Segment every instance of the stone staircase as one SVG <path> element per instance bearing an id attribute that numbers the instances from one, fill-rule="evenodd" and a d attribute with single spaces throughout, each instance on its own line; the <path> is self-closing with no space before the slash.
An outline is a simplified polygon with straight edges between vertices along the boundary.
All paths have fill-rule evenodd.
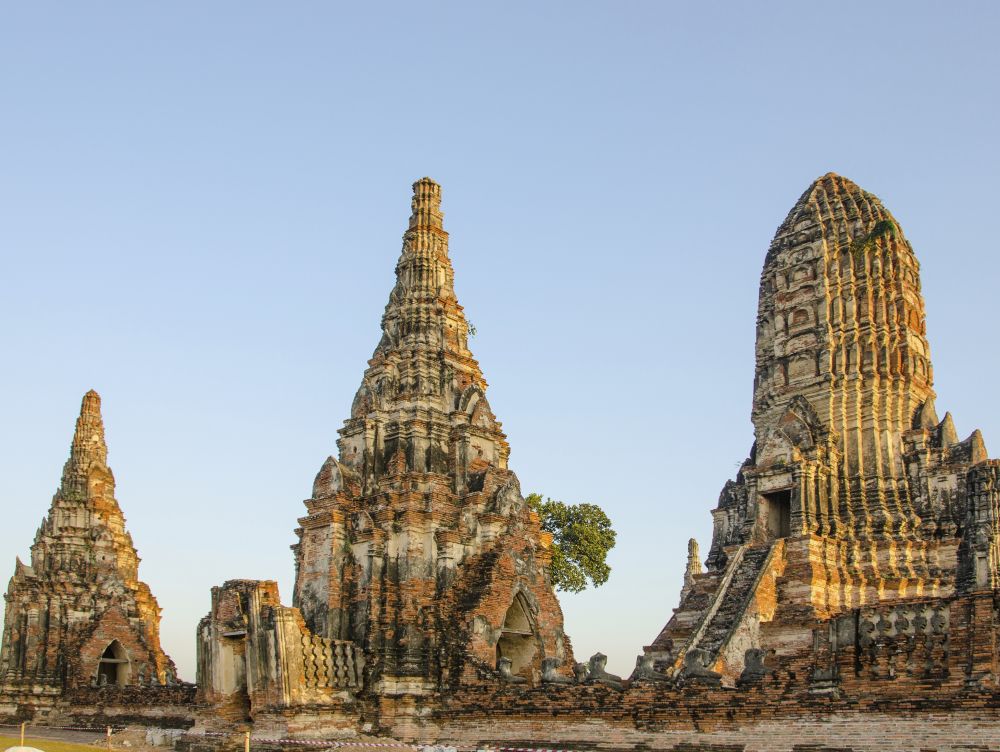
<path id="1" fill-rule="evenodd" d="M 712 606 L 707 612 L 704 620 L 687 647 L 687 651 L 696 648 L 706 651 L 714 660 L 739 622 L 753 594 L 755 586 L 770 557 L 774 547 L 772 542 L 765 545 L 754 547 L 745 546 L 739 553 L 738 560 L 733 563 L 734 569 L 731 575 L 725 579 L 715 596 Z"/>

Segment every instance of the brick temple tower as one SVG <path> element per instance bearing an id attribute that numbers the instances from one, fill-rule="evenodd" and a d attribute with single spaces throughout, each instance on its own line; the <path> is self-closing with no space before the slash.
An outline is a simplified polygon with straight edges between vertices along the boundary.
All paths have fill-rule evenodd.
<path id="1" fill-rule="evenodd" d="M 6 595 L 6 609 L 0 665 L 0 688 L 6 697 L 56 697 L 69 688 L 97 685 L 141 686 L 162 685 L 175 680 L 175 666 L 159 645 L 160 610 L 147 585 L 138 579 L 139 559 L 114 493 L 115 479 L 108 465 L 100 397 L 92 390 L 85 395 L 60 486 L 33 542 L 30 567 L 18 559 Z"/>
<path id="2" fill-rule="evenodd" d="M 475 664 L 494 669 L 499 656 L 511 657 L 514 673 L 538 673 L 543 656 L 567 660 L 571 653 L 562 631 L 562 616 L 547 575 L 551 537 L 540 530 L 537 517 L 525 505 L 516 476 L 507 467 L 509 444 L 486 399 L 486 381 L 468 346 L 469 327 L 454 292 L 454 273 L 448 254 L 448 235 L 443 228 L 440 186 L 426 177 L 414 183 L 411 215 L 396 270 L 397 279 L 382 319 L 382 337 L 369 363 L 338 441 L 339 459 L 329 458 L 317 477 L 295 548 L 297 574 L 294 601 L 312 631 L 330 638 L 351 639 L 364 646 L 372 677 L 386 686 L 415 681 L 454 682 Z"/>
<path id="3" fill-rule="evenodd" d="M 200 625 L 199 683 L 204 699 L 258 717 L 263 710 L 338 702 L 335 690 L 377 698 L 383 724 L 410 712 L 420 698 L 471 683 L 498 681 L 501 661 L 519 681 L 539 682 L 544 659 L 570 677 L 574 659 L 549 574 L 552 540 L 523 499 L 517 478 L 507 465 L 509 446 L 486 397 L 486 381 L 468 346 L 469 327 L 455 294 L 438 184 L 425 177 L 413 185 L 412 211 L 396 270 L 396 282 L 382 318 L 382 333 L 340 434 L 337 457 L 329 457 L 318 471 L 294 547 L 296 574 L 293 608 L 280 607 L 274 583 L 231 582 L 214 592 L 212 613 Z M 271 644 L 277 645 L 275 658 L 263 655 Z M 269 638 L 272 620 L 281 635 Z"/>
<path id="4" fill-rule="evenodd" d="M 887 604 L 945 598 L 998 585 L 996 495 L 997 463 L 989 461 L 979 431 L 960 442 L 950 415 L 937 419 L 917 260 L 898 223 L 876 197 L 836 174 L 828 174 L 811 184 L 779 228 L 766 255 L 760 286 L 753 408 L 755 443 L 736 480 L 726 484 L 715 510 L 713 539 L 704 574 L 696 561 L 690 568 L 681 606 L 648 650 L 670 674 L 701 663 L 731 683 L 740 675 L 747 649 L 773 650 L 779 657 L 814 647 L 817 622 Z M 945 617 L 939 617 L 939 634 L 946 634 Z M 933 621 L 929 610 L 918 623 Z"/>

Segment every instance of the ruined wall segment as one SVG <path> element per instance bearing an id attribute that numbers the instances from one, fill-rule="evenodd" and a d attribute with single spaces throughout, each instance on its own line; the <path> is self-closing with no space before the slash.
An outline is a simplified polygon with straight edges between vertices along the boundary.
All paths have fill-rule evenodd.
<path id="1" fill-rule="evenodd" d="M 109 685 L 126 686 L 163 686 L 175 683 L 176 671 L 173 663 L 161 648 L 159 638 L 160 609 L 148 586 L 138 579 L 139 559 L 115 495 L 115 480 L 108 463 L 99 395 L 92 390 L 85 395 L 60 486 L 32 544 L 30 565 L 17 560 L 5 597 L 6 611 L 0 660 L 0 693 L 8 699 L 23 696 L 57 697 L 74 688 Z"/>
<path id="2" fill-rule="evenodd" d="M 754 445 L 736 480 L 725 484 L 717 505 L 707 572 L 689 570 L 680 608 L 647 651 L 667 674 L 678 674 L 700 664 L 734 684 L 745 666 L 745 651 L 763 649 L 790 656 L 811 649 L 818 622 L 896 601 L 949 598 L 998 585 L 996 463 L 989 460 L 979 431 L 960 442 L 950 414 L 939 420 L 934 405 L 933 377 L 916 256 L 898 223 L 876 197 L 832 172 L 815 181 L 803 194 L 778 229 L 766 255 L 760 283 L 753 407 Z"/>

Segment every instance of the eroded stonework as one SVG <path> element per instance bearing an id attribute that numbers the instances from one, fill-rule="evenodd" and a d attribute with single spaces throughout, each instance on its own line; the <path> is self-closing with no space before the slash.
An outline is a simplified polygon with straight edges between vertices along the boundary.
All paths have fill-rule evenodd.
<path id="1" fill-rule="evenodd" d="M 296 547 L 296 610 L 275 606 L 277 595 L 267 583 L 230 583 L 219 593 L 203 634 L 238 634 L 246 621 L 246 672 L 282 677 L 291 694 L 331 681 L 317 677 L 352 673 L 332 656 L 340 640 L 364 659 L 364 692 L 346 690 L 309 709 L 283 701 L 280 730 L 309 735 L 352 717 L 408 740 L 549 747 L 557 744 L 650 749 L 792 749 L 816 739 L 844 751 L 957 747 L 948 740 L 963 735 L 984 749 L 1000 748 L 997 519 L 1000 508 L 1000 463 L 988 460 L 979 432 L 960 442 L 950 416 L 937 418 L 916 259 L 898 224 L 875 197 L 832 173 L 812 184 L 778 230 L 766 258 L 761 280 L 753 418 L 757 438 L 749 458 L 720 496 L 707 572 L 692 540 L 679 607 L 627 679 L 609 674 L 602 653 L 567 670 L 571 658 L 545 572 L 547 542 L 526 510 L 506 465 L 507 445 L 485 401 L 481 375 L 467 351 L 465 322 L 454 298 L 434 184 L 421 180 L 415 187 L 414 211 L 377 348 L 340 439 L 340 458 L 327 460 L 317 479 Z M 276 725 L 246 680 L 256 725 Z M 300 672 L 300 649 L 324 667 Z"/>
<path id="2" fill-rule="evenodd" d="M 275 582 L 233 580 L 213 589 L 211 611 L 198 625 L 198 704 L 187 694 L 107 697 L 111 687 L 77 687 L 75 712 L 90 719 L 144 713 L 199 728 L 178 747 L 184 752 L 214 752 L 244 744 L 232 731 L 252 729 L 257 748 L 267 739 L 310 738 L 317 747 L 362 731 L 464 747 L 737 751 L 824 750 L 891 752 L 1000 749 L 1000 599 L 997 540 L 1000 511 L 1000 463 L 988 459 L 979 432 L 959 441 L 951 417 L 936 414 L 917 263 L 900 227 L 876 198 L 832 173 L 812 184 L 778 230 L 765 261 L 761 279 L 753 416 L 756 440 L 749 459 L 720 495 L 705 572 L 697 543 L 691 540 L 679 608 L 627 678 L 608 673 L 603 653 L 575 664 L 548 574 L 552 543 L 526 505 L 507 462 L 507 441 L 487 402 L 482 374 L 467 347 L 468 327 L 454 294 L 436 184 L 425 178 L 414 185 L 413 211 L 377 347 L 340 435 L 338 455 L 323 463 L 297 532 L 294 606 L 282 606 Z M 10 628 L 19 645 L 39 637 L 41 596 L 29 598 Z M 96 499 L 107 486 L 102 453 L 91 476 Z M 64 640 L 51 661 L 73 665 Z M 94 432 L 85 401 L 81 442 Z M 19 567 L 19 593 L 33 579 Z"/>
<path id="3" fill-rule="evenodd" d="M 998 462 L 989 460 L 979 431 L 960 442 L 949 413 L 940 421 L 936 413 L 917 259 L 901 228 L 877 198 L 840 176 L 829 173 L 808 188 L 779 228 L 767 254 L 761 278 L 753 409 L 756 441 L 736 480 L 725 485 L 717 508 L 707 573 L 690 573 L 680 608 L 648 650 L 668 675 L 683 674 L 686 656 L 697 650 L 700 663 L 733 685 L 744 671 L 746 650 L 762 650 L 778 658 L 816 650 L 814 680 L 832 682 L 837 672 L 830 662 L 839 648 L 870 646 L 872 635 L 909 635 L 920 644 L 907 651 L 907 670 L 941 671 L 947 642 L 949 605 L 956 596 L 997 587 Z"/>
<path id="4" fill-rule="evenodd" d="M 85 395 L 60 486 L 33 542 L 30 566 L 18 560 L 5 597 L 6 611 L 0 660 L 0 699 L 16 704 L 19 698 L 58 698 L 78 688 L 107 686 L 128 687 L 175 684 L 175 666 L 159 645 L 160 609 L 148 586 L 137 578 L 139 559 L 114 493 L 115 481 L 108 463 L 99 395 L 92 390 Z"/>
<path id="5" fill-rule="evenodd" d="M 258 717 L 261 712 L 323 701 L 349 702 L 360 694 L 379 697 L 382 718 L 401 712 L 397 707 L 419 697 L 501 677 L 537 683 L 547 658 L 549 671 L 569 678 L 574 659 L 548 573 L 552 541 L 524 500 L 516 477 L 507 465 L 510 446 L 486 399 L 486 381 L 468 346 L 469 327 L 455 295 L 438 185 L 426 177 L 413 185 L 412 213 L 396 270 L 397 280 L 382 318 L 382 334 L 338 439 L 338 456 L 328 458 L 318 473 L 297 533 L 294 608 L 281 607 L 273 584 L 233 582 L 215 591 L 212 612 L 200 626 L 199 684 L 205 699 Z M 353 656 L 342 669 L 340 654 Z"/>

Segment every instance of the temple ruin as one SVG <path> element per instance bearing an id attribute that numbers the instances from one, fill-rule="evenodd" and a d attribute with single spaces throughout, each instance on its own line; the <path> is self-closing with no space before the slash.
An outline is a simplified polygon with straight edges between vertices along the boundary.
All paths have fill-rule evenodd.
<path id="1" fill-rule="evenodd" d="M 0 710 L 23 703 L 45 711 L 74 691 L 86 688 L 174 685 L 177 670 L 161 648 L 159 638 L 160 609 L 148 586 L 137 578 L 139 559 L 115 495 L 115 479 L 109 467 L 99 395 L 92 390 L 84 396 L 63 478 L 31 547 L 30 566 L 18 559 L 5 596 L 6 606 L 0 664 Z"/>
<path id="2" fill-rule="evenodd" d="M 1000 463 L 989 460 L 979 431 L 960 441 L 950 413 L 938 418 L 917 259 L 897 222 L 876 197 L 841 177 L 830 173 L 809 186 L 780 227 L 768 251 L 761 277 L 752 417 L 756 440 L 737 478 L 724 486 L 714 516 L 714 534 L 704 574 L 697 565 L 678 610 L 647 651 L 670 676 L 684 670 L 686 656 L 696 652 L 700 664 L 734 686 L 745 668 L 746 650 L 763 650 L 776 661 L 805 653 L 813 656 L 812 681 L 836 686 L 842 650 L 873 650 L 879 635 L 907 645 L 905 664 L 892 669 L 921 675 L 947 672 L 950 613 L 957 597 L 998 586 L 997 482 Z"/>
<path id="3" fill-rule="evenodd" d="M 438 185 L 426 177 L 413 185 L 412 212 L 382 323 L 382 332 L 338 441 L 338 454 L 327 458 L 316 477 L 294 548 L 296 577 L 292 608 L 281 607 L 275 583 L 234 581 L 214 590 L 212 611 L 199 628 L 199 689 L 204 700 L 250 718 L 289 719 L 292 709 L 324 703 L 341 710 L 365 698 L 382 724 L 397 728 L 442 692 L 499 677 L 499 667 L 526 684 L 539 682 L 546 658 L 569 678 L 574 658 L 548 572 L 552 540 L 523 498 L 516 475 L 508 468 L 509 445 L 486 397 L 486 381 L 468 346 L 469 326 L 456 298 Z"/>
<path id="4" fill-rule="evenodd" d="M 578 749 L 745 750 L 1000 750 L 1000 461 L 989 459 L 979 431 L 960 440 L 950 414 L 937 415 L 917 258 L 898 223 L 875 196 L 831 173 L 809 186 L 779 228 L 766 254 L 760 283 L 750 456 L 719 496 L 707 560 L 692 539 L 678 607 L 625 678 L 608 673 L 604 654 L 576 661 L 548 573 L 554 544 L 524 500 L 508 461 L 510 446 L 486 399 L 486 382 L 468 347 L 469 328 L 455 294 L 437 183 L 425 178 L 414 184 L 411 216 L 377 344 L 338 440 L 337 454 L 323 461 L 296 531 L 294 605 L 284 606 L 273 581 L 233 580 L 213 589 L 209 614 L 197 625 L 198 687 L 152 695 L 116 695 L 141 681 L 170 684 L 171 665 L 157 645 L 157 606 L 136 575 L 137 560 L 113 495 L 96 394 L 87 394 L 61 488 L 33 548 L 31 568 L 19 563 L 10 588 L 0 667 L 0 717 L 32 713 L 27 693 L 71 696 L 61 712 L 92 720 L 143 713 L 192 730 L 179 745 L 188 752 L 216 752 L 235 729 L 308 740 L 370 731 L 414 742 Z"/>

